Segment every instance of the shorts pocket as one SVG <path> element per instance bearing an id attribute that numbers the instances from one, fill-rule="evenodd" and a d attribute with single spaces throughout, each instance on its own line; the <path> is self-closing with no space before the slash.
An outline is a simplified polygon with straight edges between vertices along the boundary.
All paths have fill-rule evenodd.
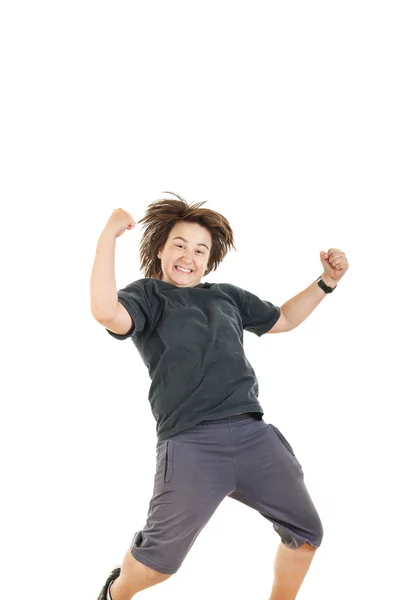
<path id="1" fill-rule="evenodd" d="M 135 533 L 132 545 L 131 544 L 131 549 L 134 547 L 139 547 L 142 545 L 143 541 L 143 535 L 142 531 L 138 531 L 140 532 Z"/>
<path id="2" fill-rule="evenodd" d="M 275 426 L 271 424 L 276 434 L 281 441 L 290 453 L 295 457 L 295 455 L 294 451 L 292 447 L 284 436 L 279 429 Z"/>
<path id="3" fill-rule="evenodd" d="M 166 443 L 165 458 L 164 481 L 166 483 L 170 482 L 172 478 L 173 464 L 173 460 L 174 446 L 172 440 L 167 440 Z"/>

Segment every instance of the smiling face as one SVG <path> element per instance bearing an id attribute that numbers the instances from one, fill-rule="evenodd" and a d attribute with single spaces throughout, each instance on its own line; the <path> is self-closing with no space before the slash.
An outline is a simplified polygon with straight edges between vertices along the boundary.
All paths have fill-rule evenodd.
<path id="1" fill-rule="evenodd" d="M 206 270 L 211 248 L 212 239 L 209 230 L 196 223 L 180 221 L 172 228 L 164 248 L 157 255 L 160 260 L 163 274 L 162 280 L 178 287 L 193 287 L 199 284 Z M 181 266 L 183 270 L 176 268 Z"/>

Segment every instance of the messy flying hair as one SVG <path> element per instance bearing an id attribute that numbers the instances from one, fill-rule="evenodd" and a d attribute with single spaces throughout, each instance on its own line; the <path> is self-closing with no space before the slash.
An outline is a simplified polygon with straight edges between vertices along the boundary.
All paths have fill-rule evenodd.
<path id="1" fill-rule="evenodd" d="M 197 223 L 210 231 L 212 241 L 212 245 L 205 276 L 217 268 L 232 247 L 236 250 L 233 232 L 229 223 L 226 218 L 217 212 L 204 208 L 200 208 L 206 201 L 190 205 L 180 195 L 170 192 L 161 192 L 175 195 L 179 199 L 161 199 L 150 204 L 143 218 L 137 223 L 144 223 L 145 229 L 140 244 L 140 270 L 144 272 L 144 276 L 158 279 L 162 279 L 162 272 L 161 261 L 157 256 L 160 250 L 164 248 L 171 230 L 178 221 L 183 221 Z"/>

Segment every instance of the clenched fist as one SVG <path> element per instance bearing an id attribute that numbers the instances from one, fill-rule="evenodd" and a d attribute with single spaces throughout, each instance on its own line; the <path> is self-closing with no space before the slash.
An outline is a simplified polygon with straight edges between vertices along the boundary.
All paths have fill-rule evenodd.
<path id="1" fill-rule="evenodd" d="M 112 213 L 105 227 L 106 231 L 111 231 L 117 238 L 128 229 L 132 229 L 136 224 L 136 222 L 130 213 L 121 208 L 116 208 Z"/>
<path id="2" fill-rule="evenodd" d="M 342 278 L 349 268 L 349 264 L 345 253 L 338 249 L 333 248 L 328 250 L 328 252 L 320 251 L 320 259 L 324 269 L 324 275 L 330 279 L 336 284 Z"/>

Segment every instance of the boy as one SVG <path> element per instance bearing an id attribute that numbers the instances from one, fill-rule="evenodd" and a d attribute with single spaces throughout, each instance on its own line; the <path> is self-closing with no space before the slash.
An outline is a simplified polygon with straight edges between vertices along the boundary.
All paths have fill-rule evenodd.
<path id="1" fill-rule="evenodd" d="M 233 232 L 227 220 L 217 212 L 199 207 L 205 202 L 189 206 L 182 197 L 160 200 L 150 205 L 142 221 L 146 226 L 140 245 L 141 268 L 145 276 L 117 292 L 114 273 L 116 237 L 135 226 L 134 218 L 122 209 L 114 210 L 99 239 L 91 280 L 91 309 L 94 316 L 116 340 L 131 338 L 148 368 L 151 379 L 149 400 L 157 425 L 156 469 L 154 489 L 145 526 L 134 537 L 120 567 L 112 570 L 97 600 L 129 600 L 138 592 L 166 580 L 178 570 L 197 537 L 224 498 L 228 496 L 253 508 L 270 521 L 281 539 L 274 565 L 274 579 L 270 600 L 291 600 L 295 598 L 323 536 L 322 524 L 304 483 L 302 468 L 291 446 L 277 427 L 264 421 L 262 408 L 258 401 L 258 380 L 243 350 L 243 329 L 259 335 L 290 331 L 306 319 L 327 294 L 332 291 L 349 267 L 345 254 L 336 248 L 319 254 L 324 270 L 321 277 L 298 295 L 279 307 L 231 284 L 201 283 L 202 278 L 216 268 L 234 245 Z"/>

